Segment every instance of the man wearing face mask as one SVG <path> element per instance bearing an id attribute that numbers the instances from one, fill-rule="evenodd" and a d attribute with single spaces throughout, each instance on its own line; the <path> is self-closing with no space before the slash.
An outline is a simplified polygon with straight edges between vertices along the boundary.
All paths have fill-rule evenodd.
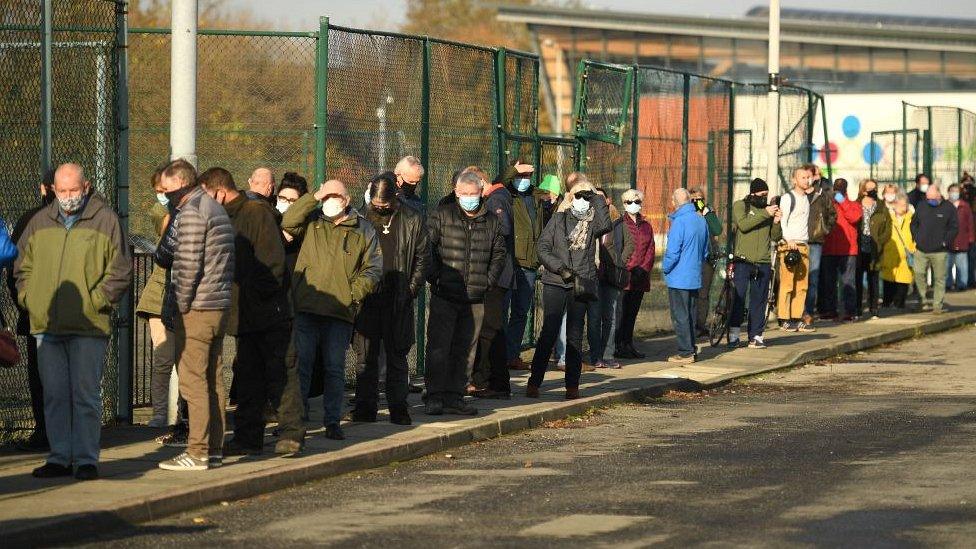
<path id="1" fill-rule="evenodd" d="M 540 236 L 538 244 L 538 255 L 543 268 L 543 324 L 532 359 L 532 370 L 525 396 L 532 398 L 540 397 L 540 388 L 565 315 L 567 340 L 566 351 L 565 398 L 570 400 L 579 398 L 579 386 L 582 369 L 582 332 L 588 303 L 598 298 L 598 288 L 596 258 L 598 239 L 612 229 L 608 206 L 605 198 L 597 194 L 594 187 L 583 174 L 577 173 L 573 185 Z"/>
<path id="2" fill-rule="evenodd" d="M 709 233 L 706 220 L 697 213 L 688 190 L 681 188 L 673 190 L 672 201 L 674 211 L 669 217 L 671 224 L 668 234 L 667 246 L 661 267 L 667 284 L 671 317 L 677 341 L 678 352 L 668 358 L 668 362 L 683 364 L 694 363 L 697 358 L 697 347 L 695 343 L 696 302 L 702 282 L 701 263 L 707 260 L 709 253 Z"/>
<path id="3" fill-rule="evenodd" d="M 766 348 L 763 335 L 766 323 L 766 311 L 771 275 L 771 244 L 779 241 L 782 236 L 782 230 L 779 222 L 782 214 L 778 206 L 768 204 L 768 186 L 764 180 L 757 178 L 750 183 L 750 194 L 733 204 L 734 252 L 736 264 L 734 274 L 735 292 L 730 320 L 729 346 L 739 346 L 740 334 L 745 308 L 747 290 L 749 295 L 748 347 L 758 349 Z"/>
<path id="4" fill-rule="evenodd" d="M 315 193 L 302 196 L 285 212 L 282 228 L 294 237 L 303 239 L 292 281 L 292 296 L 295 309 L 295 329 L 294 344 L 296 349 L 302 398 L 307 399 L 316 357 L 316 350 L 320 350 L 324 363 L 324 392 L 323 397 L 325 437 L 338 440 L 345 439 L 340 423 L 344 398 L 345 376 L 345 354 L 351 340 L 354 320 L 362 302 L 380 281 L 383 270 L 383 258 L 377 235 L 371 223 L 350 205 L 350 199 L 344 182 L 329 179 Z M 310 220 L 308 215 L 320 207 L 322 213 Z"/>
<path id="5" fill-rule="evenodd" d="M 19 305 L 29 313 L 31 333 L 37 341 L 38 365 L 43 388 L 46 431 L 51 450 L 46 464 L 32 471 L 35 477 L 44 478 L 74 475 L 79 480 L 97 479 L 102 411 L 101 382 L 111 328 L 112 305 L 122 299 L 131 282 L 132 266 L 127 243 L 118 217 L 105 200 L 93 192 L 80 164 L 63 164 L 55 172 L 53 189 L 56 200 L 32 217 L 18 240 L 19 255 L 14 267 Z"/>
<path id="6" fill-rule="evenodd" d="M 505 266 L 507 252 L 500 220 L 489 210 L 482 198 L 484 178 L 472 170 L 465 170 L 455 178 L 453 200 L 445 198 L 428 218 L 428 227 L 432 257 L 427 277 L 431 290 L 428 319 L 425 380 L 426 390 L 426 413 L 432 415 L 452 414 L 463 415 L 476 415 L 478 411 L 463 400 L 472 371 L 485 312 L 485 302 L 489 289 L 496 285 Z"/>
<path id="7" fill-rule="evenodd" d="M 187 403 L 189 422 L 186 452 L 158 464 L 161 469 L 176 471 L 198 471 L 221 466 L 224 440 L 225 393 L 223 383 L 222 347 L 228 312 L 232 303 L 232 289 L 234 278 L 234 230 L 224 209 L 199 185 L 195 168 L 183 158 L 168 163 L 161 176 L 161 186 L 166 192 L 172 217 L 157 248 L 155 259 L 158 265 L 169 268 L 169 278 L 163 301 L 162 315 L 164 324 L 175 333 L 180 393 Z"/>
<path id="8" fill-rule="evenodd" d="M 549 199 L 549 193 L 533 187 L 531 179 L 534 173 L 534 166 L 517 161 L 507 172 L 505 178 L 512 196 L 511 206 L 514 222 L 514 250 L 516 265 L 514 286 L 511 292 L 511 308 L 506 328 L 506 355 L 508 368 L 518 370 L 526 370 L 530 367 L 520 357 L 527 319 L 533 303 L 535 284 L 539 263 L 536 250 L 536 244 L 544 225 L 543 196 Z"/>
<path id="9" fill-rule="evenodd" d="M 962 291 L 968 288 L 969 283 L 970 267 L 968 253 L 970 248 L 976 239 L 974 233 L 973 213 L 969 203 L 961 198 L 961 186 L 953 183 L 948 190 L 948 201 L 956 208 L 959 228 L 956 238 L 950 243 L 947 261 L 947 291 Z"/>
<path id="10" fill-rule="evenodd" d="M 200 175 L 199 180 L 205 191 L 226 210 L 234 229 L 235 268 L 232 305 L 228 317 L 226 333 L 236 338 L 237 352 L 233 366 L 236 383 L 237 406 L 234 417 L 234 438 L 224 445 L 223 456 L 259 455 L 263 452 L 266 406 L 269 401 L 278 407 L 285 385 L 285 356 L 291 335 L 291 313 L 285 288 L 285 251 L 278 227 L 271 210 L 266 204 L 248 198 L 238 190 L 230 172 L 217 166 Z M 294 426 L 278 425 L 283 431 Z"/>
<path id="11" fill-rule="evenodd" d="M 366 216 L 377 234 L 382 255 L 383 271 L 382 277 L 375 291 L 366 297 L 356 319 L 353 346 L 357 356 L 357 369 L 355 408 L 352 414 L 353 421 L 376 422 L 378 411 L 381 351 L 385 354 L 386 378 L 385 388 L 390 423 L 409 426 L 412 422 L 407 403 L 409 377 L 407 356 L 415 340 L 415 299 L 423 289 L 430 256 L 426 225 L 420 214 L 411 208 L 401 205 L 397 196 L 396 176 L 390 172 L 384 172 L 373 178 L 369 186 L 370 201 L 366 208 Z"/>
<path id="12" fill-rule="evenodd" d="M 399 161 L 394 169 L 394 173 L 397 179 L 397 185 L 399 189 L 398 198 L 402 204 L 409 206 L 422 215 L 426 215 L 426 206 L 423 200 L 418 194 L 418 189 L 425 175 L 425 170 L 419 159 L 413 156 L 406 156 Z"/>
<path id="13" fill-rule="evenodd" d="M 926 199 L 917 205 L 910 226 L 912 236 L 916 243 L 917 251 L 914 255 L 913 273 L 922 311 L 930 310 L 937 315 L 945 311 L 944 300 L 948 250 L 951 243 L 955 241 L 959 231 L 959 227 L 957 210 L 951 203 L 944 200 L 938 187 L 930 184 L 926 191 Z M 928 285 L 927 272 L 930 267 L 932 271 L 933 291 L 932 302 L 928 301 L 927 293 L 929 289 Z"/>
<path id="14" fill-rule="evenodd" d="M 907 194 L 909 202 L 912 206 L 917 208 L 918 204 L 926 200 L 927 192 L 931 185 L 930 179 L 926 174 L 920 173 L 915 176 L 915 188 Z"/>

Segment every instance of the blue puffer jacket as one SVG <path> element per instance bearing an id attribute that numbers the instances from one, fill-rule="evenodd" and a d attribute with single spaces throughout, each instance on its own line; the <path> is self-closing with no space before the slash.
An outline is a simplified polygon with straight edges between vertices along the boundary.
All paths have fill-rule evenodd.
<path id="1" fill-rule="evenodd" d="M 709 235 L 707 223 L 703 217 L 697 213 L 694 204 L 688 202 L 669 215 L 671 222 L 662 268 L 667 286 L 671 288 L 689 290 L 700 289 L 702 265 L 709 252 Z"/>

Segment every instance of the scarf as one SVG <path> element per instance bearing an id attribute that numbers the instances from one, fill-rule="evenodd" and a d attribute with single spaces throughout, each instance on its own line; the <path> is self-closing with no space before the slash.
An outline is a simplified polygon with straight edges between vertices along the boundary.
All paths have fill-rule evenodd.
<path id="1" fill-rule="evenodd" d="M 578 220 L 578 222 L 572 232 L 568 235 L 567 239 L 569 243 L 569 248 L 571 251 L 576 250 L 576 251 L 585 249 L 590 239 L 589 230 L 590 223 L 594 217 L 594 210 L 592 207 L 584 214 L 579 214 L 575 211 L 570 209 L 571 214 Z"/>
<path id="2" fill-rule="evenodd" d="M 863 213 L 863 224 L 862 222 L 863 229 L 862 231 L 864 236 L 871 236 L 870 223 L 870 219 L 874 213 L 877 207 L 877 203 L 876 202 L 870 206 L 862 205 Z"/>

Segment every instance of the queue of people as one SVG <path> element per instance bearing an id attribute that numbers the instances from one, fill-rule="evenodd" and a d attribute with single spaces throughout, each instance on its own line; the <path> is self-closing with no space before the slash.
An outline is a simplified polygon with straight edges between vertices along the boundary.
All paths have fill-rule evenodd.
<path id="1" fill-rule="evenodd" d="M 428 290 L 423 411 L 430 416 L 478 414 L 468 398 L 510 399 L 510 370 L 531 370 L 525 396 L 538 398 L 555 352 L 563 358 L 565 399 L 579 399 L 582 372 L 621 366 L 617 359 L 644 358 L 634 344 L 635 323 L 655 265 L 655 237 L 639 189 L 624 191 L 618 209 L 606 191 L 577 171 L 562 181 L 550 174 L 533 187 L 534 166 L 518 162 L 493 178 L 474 165 L 452 174 L 452 190 L 429 209 L 416 191 L 426 178 L 422 162 L 409 156 L 369 181 L 363 201 L 354 200 L 343 181 L 327 180 L 312 192 L 302 176 L 289 171 L 277 185 L 272 170 L 258 167 L 241 190 L 227 170 L 216 166 L 201 172 L 181 158 L 158 167 L 150 182 L 158 200 L 150 212 L 158 238 L 153 270 L 136 310 L 149 323 L 152 346 L 152 427 L 173 427 L 158 442 L 185 450 L 158 465 L 168 471 L 199 471 L 221 466 L 225 457 L 262 455 L 267 423 L 277 422 L 275 454 L 292 455 L 302 452 L 312 396 L 322 395 L 324 437 L 342 440 L 342 419 L 375 423 L 384 391 L 391 424 L 410 426 L 408 356 L 415 341 L 417 298 Z M 778 268 L 777 308 L 782 330 L 812 332 L 818 320 L 850 321 L 887 307 L 903 308 L 913 281 L 924 307 L 941 313 L 945 288 L 969 284 L 974 221 L 965 186 L 950 186 L 947 199 L 929 182 L 916 206 L 899 188 L 864 180 L 850 201 L 846 180 L 825 181 L 812 166 L 793 171 L 791 190 L 773 199 L 765 182 L 757 178 L 731 211 L 735 274 L 729 343 L 738 346 L 747 310 L 747 346 L 762 350 L 771 279 Z M 79 165 L 65 163 L 41 185 L 42 205 L 24 216 L 15 229 L 16 250 L 0 241 L 0 262 L 17 258 L 9 281 L 23 316 L 18 331 L 37 340 L 30 385 L 38 429 L 29 442 L 37 449 L 50 445 L 48 461 L 33 472 L 38 477 L 97 478 L 101 411 L 100 378 L 108 342 L 110 313 L 131 284 L 132 264 L 118 217 L 92 188 Z M 667 361 L 685 365 L 696 361 L 703 309 L 707 310 L 721 221 L 700 190 L 679 188 L 672 192 L 666 250 L 661 266 L 678 347 Z M 226 440 L 223 347 L 225 335 L 235 337 L 233 438 Z M 542 324 L 529 365 L 519 358 L 538 278 L 541 283 Z M 346 352 L 351 347 L 355 357 L 356 392 L 350 414 L 345 414 Z M 584 361 L 584 326 L 589 344 L 588 362 Z M 932 302 L 926 300 L 929 279 L 934 287 Z"/>

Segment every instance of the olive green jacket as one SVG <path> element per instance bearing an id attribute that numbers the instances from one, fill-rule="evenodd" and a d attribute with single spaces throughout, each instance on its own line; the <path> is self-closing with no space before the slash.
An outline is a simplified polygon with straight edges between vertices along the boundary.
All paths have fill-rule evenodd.
<path id="1" fill-rule="evenodd" d="M 735 232 L 734 255 L 753 264 L 771 264 L 771 242 L 778 242 L 782 237 L 782 230 L 779 223 L 773 223 L 773 217 L 763 208 L 757 208 L 746 204 L 744 200 L 738 200 L 733 205 L 733 224 Z"/>
<path id="2" fill-rule="evenodd" d="M 111 334 L 110 318 L 113 304 L 122 298 L 131 283 L 132 265 L 127 243 L 118 217 L 101 195 L 92 194 L 72 227 L 67 229 L 59 215 L 59 203 L 55 201 L 37 213 L 30 221 L 18 241 L 19 256 L 14 268 L 20 305 L 29 312 L 31 334 L 72 335 L 107 337 Z"/>
<path id="3" fill-rule="evenodd" d="M 143 317 L 161 316 L 167 269 L 155 265 L 141 293 L 135 313 Z M 169 214 L 168 208 L 156 202 L 150 210 L 150 215 L 157 238 L 157 244 L 164 227 L 163 223 Z"/>

